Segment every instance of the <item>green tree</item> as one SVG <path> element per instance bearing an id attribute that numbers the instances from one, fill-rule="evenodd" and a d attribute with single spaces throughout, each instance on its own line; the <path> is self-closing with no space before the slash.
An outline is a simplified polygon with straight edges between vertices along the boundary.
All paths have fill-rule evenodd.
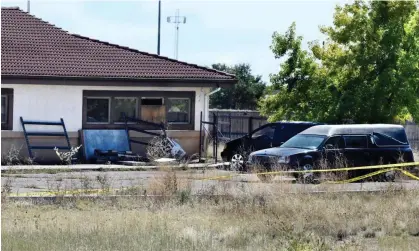
<path id="1" fill-rule="evenodd" d="M 279 73 L 272 75 L 275 91 L 280 92 L 261 101 L 263 114 L 270 115 L 271 119 L 285 118 L 298 119 L 314 119 L 329 122 L 341 122 L 347 119 L 360 123 L 393 122 L 412 116 L 415 120 L 419 120 L 419 77 L 419 61 L 418 2 L 396 1 L 355 1 L 354 3 L 336 7 L 334 18 L 334 25 L 330 27 L 322 27 L 321 30 L 328 38 L 323 45 L 312 42 L 309 53 L 301 50 L 301 37 L 289 36 L 296 30 L 293 24 L 285 35 L 275 33 L 273 38 L 272 49 L 276 57 L 288 56 Z M 292 84 L 283 80 L 289 78 L 294 78 L 298 72 L 305 72 L 305 78 Z M 310 62 L 309 66 L 303 62 Z M 286 50 L 292 53 L 285 54 Z"/>
<path id="2" fill-rule="evenodd" d="M 302 37 L 296 35 L 296 26 L 294 22 L 285 34 L 274 33 L 271 48 L 276 58 L 286 58 L 281 65 L 281 70 L 276 74 L 271 75 L 271 85 L 268 89 L 269 95 L 260 101 L 260 109 L 261 113 L 268 116 L 271 121 L 286 119 L 289 120 L 324 120 L 324 117 L 329 115 L 323 110 L 328 108 L 327 103 L 329 99 L 324 89 L 325 83 L 322 79 L 322 72 L 313 54 L 302 49 Z"/>
<path id="3" fill-rule="evenodd" d="M 234 87 L 221 89 L 220 91 L 212 95 L 210 99 L 210 108 L 227 109 L 246 109 L 253 110 L 257 108 L 257 103 L 261 96 L 263 95 L 266 85 L 261 79 L 261 76 L 258 75 L 256 76 L 252 74 L 250 65 L 246 64 L 239 64 L 232 66 L 228 66 L 224 64 L 213 64 L 211 68 L 222 71 L 236 75 L 238 82 Z"/>

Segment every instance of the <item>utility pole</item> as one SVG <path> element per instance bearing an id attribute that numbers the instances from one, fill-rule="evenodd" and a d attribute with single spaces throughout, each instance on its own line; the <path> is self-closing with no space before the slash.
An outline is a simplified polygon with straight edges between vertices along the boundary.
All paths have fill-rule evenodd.
<path id="1" fill-rule="evenodd" d="M 175 25 L 175 50 L 174 48 L 175 59 L 178 59 L 178 53 L 179 35 L 179 24 L 182 23 L 186 23 L 186 17 L 184 16 L 179 16 L 179 9 L 177 9 L 176 14 L 175 16 L 171 16 L 167 17 L 167 22 L 170 23 L 174 23 Z"/>
<path id="2" fill-rule="evenodd" d="M 161 24 L 161 0 L 159 0 L 158 7 L 158 30 L 157 47 L 157 54 L 160 55 L 160 40 Z"/>
<path id="3" fill-rule="evenodd" d="M 30 0 L 27 0 L 27 12 L 30 13 Z"/>

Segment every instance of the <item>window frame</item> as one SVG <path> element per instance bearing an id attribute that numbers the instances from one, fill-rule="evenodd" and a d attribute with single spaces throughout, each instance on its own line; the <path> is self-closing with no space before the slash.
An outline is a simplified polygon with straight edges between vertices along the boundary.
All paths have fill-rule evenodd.
<path id="1" fill-rule="evenodd" d="M 186 97 L 167 97 L 169 105 L 171 99 L 178 100 L 188 100 L 189 103 L 188 108 L 188 121 L 186 122 L 171 122 L 167 121 L 168 124 L 189 124 L 191 123 L 191 119 L 192 103 L 190 98 Z M 167 113 L 169 112 L 169 108 L 167 105 Z"/>
<path id="2" fill-rule="evenodd" d="M 112 106 L 112 101 L 111 103 L 112 97 L 104 96 L 85 96 L 83 97 L 86 101 L 86 111 L 84 115 L 86 120 L 85 121 L 86 124 L 91 125 L 107 125 L 112 124 L 111 112 Z M 89 122 L 87 119 L 87 100 L 89 99 L 107 99 L 109 103 L 108 108 L 108 122 Z"/>
<path id="3" fill-rule="evenodd" d="M 271 124 L 267 124 L 263 126 L 254 130 L 251 134 L 250 137 L 250 139 L 256 139 L 253 137 L 255 133 L 259 132 L 268 128 L 272 129 L 273 130 L 272 139 L 275 135 L 275 132 L 277 127 L 276 126 L 276 125 Z M 260 135 L 261 136 L 264 134 Z"/>
<path id="4" fill-rule="evenodd" d="M 168 107 L 167 109 L 168 98 L 190 98 L 189 124 L 185 123 L 181 124 L 175 123 L 168 124 L 166 121 L 165 124 L 169 125 L 168 130 L 195 130 L 196 123 L 196 116 L 195 112 L 196 106 L 196 91 L 191 90 L 183 91 L 169 91 L 131 90 L 83 90 L 82 124 L 82 129 L 121 129 L 125 128 L 123 123 L 115 123 L 112 118 L 113 114 L 113 97 L 126 97 L 128 98 L 133 97 L 137 98 L 138 105 L 137 108 L 137 118 L 140 119 L 142 106 L 141 103 L 141 98 L 155 98 L 162 99 L 163 105 L 165 106 L 164 110 L 166 118 L 164 119 L 167 120 Z M 103 123 L 87 123 L 86 98 L 107 98 L 111 97 L 110 116 L 110 123 L 107 124 Z M 143 124 L 139 128 L 146 130 L 150 130 L 154 128 Z"/>
<path id="5" fill-rule="evenodd" d="M 369 144 L 368 140 L 367 135 L 358 134 L 355 134 L 351 135 L 342 135 L 343 138 L 345 143 L 345 148 L 343 149 L 365 149 L 369 148 Z M 362 137 L 364 138 L 366 143 L 365 147 L 357 147 L 359 148 L 353 147 L 348 147 L 347 141 L 348 140 L 346 139 L 351 137 Z"/>
<path id="6" fill-rule="evenodd" d="M 9 108 L 8 99 L 8 95 L 4 94 L 2 94 L 1 97 L 2 99 L 5 98 L 5 121 L 2 120 L 1 122 L 2 126 L 5 125 L 7 125 L 9 120 L 8 116 L 9 114 Z"/>
<path id="7" fill-rule="evenodd" d="M 135 113 L 135 117 L 138 117 L 139 111 L 139 98 L 135 96 L 116 96 L 111 98 L 113 99 L 111 100 L 122 99 L 126 99 L 130 98 L 135 99 L 136 103 L 135 104 L 135 109 L 136 109 Z M 122 122 L 116 121 L 112 118 L 110 118 L 110 124 L 125 124 L 125 122 Z M 112 112 L 112 110 L 115 106 L 116 102 L 112 102 L 112 106 L 110 108 L 111 117 L 113 115 Z M 135 124 L 135 122 L 129 121 L 128 124 Z"/>
<path id="8" fill-rule="evenodd" d="M 6 97 L 6 121 L 1 123 L 1 130 L 13 130 L 13 119 L 14 93 L 14 89 L 12 88 L 1 88 L 1 95 L 2 97 Z"/>
<path id="9" fill-rule="evenodd" d="M 338 142 L 337 146 L 339 146 L 339 141 L 341 141 L 342 139 L 343 145 L 340 149 L 339 147 L 335 148 L 328 148 L 325 150 L 341 150 L 346 148 L 346 142 L 344 136 L 340 135 L 333 135 L 329 137 L 324 141 L 323 146 L 323 147 L 327 147 L 326 146 L 329 140 L 333 139 L 334 138 L 338 138 L 338 139 L 337 143 Z"/>

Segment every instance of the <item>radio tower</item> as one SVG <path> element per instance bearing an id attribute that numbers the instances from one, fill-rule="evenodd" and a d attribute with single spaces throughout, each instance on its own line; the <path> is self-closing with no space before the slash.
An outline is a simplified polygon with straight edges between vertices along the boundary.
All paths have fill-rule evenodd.
<path id="1" fill-rule="evenodd" d="M 175 47 L 174 49 L 175 59 L 178 59 L 178 53 L 179 35 L 179 24 L 183 23 L 184 25 L 186 22 L 186 17 L 184 16 L 179 16 L 179 9 L 176 10 L 176 15 L 167 17 L 167 22 L 169 23 L 173 23 L 175 26 Z"/>

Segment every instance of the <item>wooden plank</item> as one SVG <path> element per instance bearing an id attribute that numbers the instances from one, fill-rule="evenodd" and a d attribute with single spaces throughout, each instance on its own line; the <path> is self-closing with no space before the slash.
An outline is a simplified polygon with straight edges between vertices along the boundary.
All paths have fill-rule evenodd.
<path id="1" fill-rule="evenodd" d="M 141 119 L 143 120 L 152 122 L 157 123 L 165 122 L 166 120 L 166 116 L 165 118 L 166 112 L 166 107 L 163 105 L 143 105 L 141 108 Z"/>

